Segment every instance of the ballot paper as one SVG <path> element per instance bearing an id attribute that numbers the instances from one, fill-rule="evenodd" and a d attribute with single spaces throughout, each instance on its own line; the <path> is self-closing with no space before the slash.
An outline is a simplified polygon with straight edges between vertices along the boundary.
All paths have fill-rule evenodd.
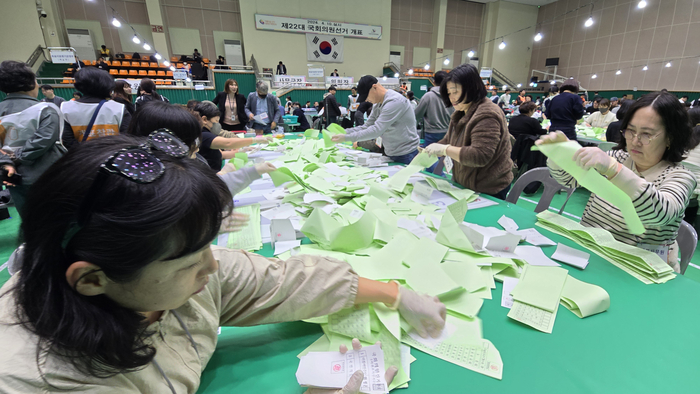
<path id="1" fill-rule="evenodd" d="M 494 201 L 482 197 L 478 197 L 477 199 L 467 205 L 470 210 L 481 208 L 490 207 L 488 206 L 498 205 L 498 203 Z"/>
<path id="2" fill-rule="evenodd" d="M 530 246 L 520 245 L 515 250 L 515 254 L 522 260 L 526 261 L 528 264 L 536 266 L 552 266 L 559 267 L 560 265 L 546 256 L 540 248 L 536 246 Z"/>
<path id="3" fill-rule="evenodd" d="M 429 336 L 426 338 L 421 337 L 419 333 L 414 329 L 410 330 L 407 334 L 416 341 L 431 349 L 434 349 L 439 346 L 440 343 L 450 338 L 457 330 L 457 326 L 449 322 L 446 322 L 445 326 L 438 337 L 433 337 Z"/>
<path id="4" fill-rule="evenodd" d="M 511 309 L 507 316 L 510 318 L 520 322 L 545 333 L 552 333 L 553 327 L 558 309 L 558 307 L 552 312 L 513 300 Z"/>
<path id="5" fill-rule="evenodd" d="M 592 315 L 606 311 L 610 306 L 610 296 L 604 289 L 598 286 L 580 281 L 570 276 L 567 279 L 561 295 L 561 304 L 563 305 L 573 313 L 580 318 L 584 318 Z"/>
<path id="6" fill-rule="evenodd" d="M 503 285 L 501 302 L 501 306 L 510 309 L 512 306 L 514 301 L 512 295 L 510 294 L 512 290 L 518 283 L 518 279 L 514 278 L 506 277 L 503 281 Z"/>
<path id="7" fill-rule="evenodd" d="M 498 224 L 502 226 L 504 230 L 513 233 L 517 232 L 518 228 L 518 226 L 516 222 L 512 219 L 504 215 L 498 220 Z"/>
<path id="8" fill-rule="evenodd" d="M 422 182 L 414 182 L 414 188 L 411 195 L 411 199 L 416 202 L 424 205 L 428 204 L 434 189 L 426 183 Z"/>
<path id="9" fill-rule="evenodd" d="M 388 387 L 385 377 L 384 353 L 380 345 L 366 346 L 359 350 L 349 350 L 344 354 L 337 352 L 310 352 L 301 358 L 296 374 L 297 380 L 300 386 L 309 387 L 332 388 L 340 389 L 346 385 L 352 375 L 358 370 L 363 370 L 364 376 L 360 389 L 361 393 L 375 394 L 388 393 Z"/>
<path id="10" fill-rule="evenodd" d="M 557 244 L 548 238 L 539 233 L 535 228 L 531 228 L 529 229 L 518 230 L 513 233 L 520 235 L 526 240 L 524 241 L 536 246 L 553 246 Z"/>
<path id="11" fill-rule="evenodd" d="M 587 253 L 567 246 L 561 243 L 559 243 L 556 250 L 552 256 L 552 259 L 574 266 L 581 269 L 585 269 L 589 262 L 590 255 Z"/>
<path id="12" fill-rule="evenodd" d="M 412 220 L 405 217 L 400 217 L 397 222 L 397 227 L 402 228 L 412 233 L 417 237 L 421 238 L 426 237 L 426 238 L 435 239 L 436 234 L 431 231 L 426 225 L 415 220 Z"/>
<path id="13" fill-rule="evenodd" d="M 292 241 L 279 241 L 274 244 L 275 249 L 273 255 L 277 256 L 290 250 L 292 250 L 292 255 L 296 254 L 294 250 L 295 248 L 299 248 L 301 244 L 301 240 L 296 240 Z"/>

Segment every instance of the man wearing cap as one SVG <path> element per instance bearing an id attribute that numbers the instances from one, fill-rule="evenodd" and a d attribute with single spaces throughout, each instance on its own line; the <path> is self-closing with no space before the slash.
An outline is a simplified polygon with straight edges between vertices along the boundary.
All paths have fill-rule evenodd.
<path id="1" fill-rule="evenodd" d="M 374 104 L 369 118 L 364 125 L 346 130 L 347 134 L 341 134 L 331 137 L 334 142 L 350 141 L 355 142 L 381 138 L 381 144 L 384 148 L 385 154 L 395 162 L 409 164 L 418 153 L 419 138 L 416 129 L 415 113 L 409 101 L 399 93 L 382 86 L 375 77 L 367 75 L 360 79 L 357 89 L 359 95 L 357 101 L 361 103 L 367 101 Z"/>
<path id="2" fill-rule="evenodd" d="M 618 97 L 611 97 L 610 102 L 610 109 L 611 113 L 617 113 L 617 112 L 619 109 L 619 102 Z"/>

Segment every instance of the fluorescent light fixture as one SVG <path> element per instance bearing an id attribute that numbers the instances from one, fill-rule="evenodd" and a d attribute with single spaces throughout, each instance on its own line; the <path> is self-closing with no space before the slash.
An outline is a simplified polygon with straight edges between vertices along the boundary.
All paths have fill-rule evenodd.
<path id="1" fill-rule="evenodd" d="M 151 46 L 149 44 L 145 43 L 144 42 L 143 49 L 149 51 L 147 50 L 151 50 Z"/>
<path id="2" fill-rule="evenodd" d="M 594 22 L 592 16 L 588 18 L 585 22 L 585 26 L 588 27 L 592 26 Z"/>
<path id="3" fill-rule="evenodd" d="M 665 67 L 670 68 L 672 64 L 670 63 L 672 62 L 667 62 L 669 63 L 666 63 Z"/>
<path id="4" fill-rule="evenodd" d="M 414 74 L 413 73 L 413 69 L 409 69 L 407 73 L 410 75 Z"/>
<path id="5" fill-rule="evenodd" d="M 161 60 L 162 58 L 162 57 L 159 53 L 155 53 L 155 57 L 157 60 Z"/>
<path id="6" fill-rule="evenodd" d="M 474 51 L 470 50 L 467 55 L 468 55 L 469 58 L 474 57 L 475 53 Z"/>
<path id="7" fill-rule="evenodd" d="M 648 70 L 648 66 L 646 64 L 642 69 L 643 71 L 647 71 Z"/>
<path id="8" fill-rule="evenodd" d="M 446 58 L 443 63 L 445 64 L 443 65 L 449 65 L 450 61 L 449 58 Z"/>
<path id="9" fill-rule="evenodd" d="M 517 84 L 518 89 L 519 88 L 523 85 L 519 83 L 520 84 Z"/>
<path id="10" fill-rule="evenodd" d="M 535 36 L 534 39 L 537 42 L 541 40 L 542 38 L 542 34 L 538 32 Z"/>
<path id="11" fill-rule="evenodd" d="M 506 43 L 502 40 L 502 41 L 499 45 L 499 49 L 501 49 L 501 50 L 505 48 L 506 47 Z"/>
<path id="12" fill-rule="evenodd" d="M 425 70 L 429 70 L 430 69 L 430 65 L 428 64 L 427 63 L 424 67 Z"/>
<path id="13" fill-rule="evenodd" d="M 637 6 L 639 9 L 642 9 L 646 7 L 647 3 L 646 1 L 642 0 L 641 2 L 640 0 Z"/>
<path id="14" fill-rule="evenodd" d="M 111 22 L 113 26 L 117 27 L 121 27 L 121 22 L 115 17 L 114 16 Z"/>
<path id="15" fill-rule="evenodd" d="M 133 42 L 137 44 L 140 44 L 141 41 L 140 40 L 136 34 L 135 34 L 132 39 Z"/>
<path id="16" fill-rule="evenodd" d="M 595 75 L 594 73 L 591 77 L 592 79 L 596 79 L 597 77 L 596 73 Z"/>
<path id="17" fill-rule="evenodd" d="M 166 59 L 163 63 L 163 64 L 165 67 L 169 67 L 170 65 L 170 64 Z"/>
<path id="18" fill-rule="evenodd" d="M 618 69 L 616 73 L 616 75 L 621 75 L 622 73 L 620 69 Z"/>

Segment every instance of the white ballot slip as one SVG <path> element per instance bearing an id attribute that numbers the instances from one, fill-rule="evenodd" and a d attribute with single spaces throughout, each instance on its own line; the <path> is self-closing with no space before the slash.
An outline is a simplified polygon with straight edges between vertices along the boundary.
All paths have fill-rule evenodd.
<path id="1" fill-rule="evenodd" d="M 552 255 L 552 259 L 574 266 L 581 269 L 585 269 L 589 263 L 589 259 L 590 255 L 587 253 L 567 246 L 563 244 L 559 243 L 555 251 Z"/>
<path id="2" fill-rule="evenodd" d="M 344 354 L 337 352 L 310 352 L 301 358 L 296 374 L 297 380 L 300 386 L 339 389 L 345 386 L 354 372 L 361 369 L 365 375 L 360 389 L 361 393 L 376 394 L 388 393 L 388 386 L 385 379 L 384 353 L 379 345 L 366 346 L 359 350 L 350 350 Z"/>
<path id="3" fill-rule="evenodd" d="M 504 277 L 503 284 L 502 294 L 501 305 L 502 306 L 509 309 L 513 306 L 513 296 L 510 294 L 512 290 L 518 283 L 519 279 L 515 278 L 508 277 Z"/>

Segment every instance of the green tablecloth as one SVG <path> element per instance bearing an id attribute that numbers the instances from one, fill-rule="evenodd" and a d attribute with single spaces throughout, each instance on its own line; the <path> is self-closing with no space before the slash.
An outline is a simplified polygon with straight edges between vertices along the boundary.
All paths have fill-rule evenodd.
<path id="1" fill-rule="evenodd" d="M 502 285 L 498 282 L 492 300 L 486 300 L 479 316 L 483 322 L 483 333 L 499 350 L 504 363 L 503 381 L 495 380 L 412 349 L 412 353 L 417 359 L 411 366 L 411 381 L 405 393 L 688 393 L 700 389 L 700 310 L 697 304 L 700 297 L 700 284 L 681 276 L 663 285 L 646 285 L 592 253 L 590 263 L 584 272 L 567 266 L 572 277 L 603 287 L 610 295 L 611 305 L 607 312 L 581 320 L 562 306 L 559 310 L 552 334 L 544 334 L 507 318 L 508 309 L 500 306 Z M 246 328 L 223 328 L 215 354 L 203 374 L 199 393 L 303 393 L 296 383 L 295 372 L 299 362 L 295 356 L 322 334 L 318 325 L 297 322 Z M 534 213 L 505 202 L 495 206 L 469 211 L 465 220 L 483 225 L 497 226 L 496 221 L 504 214 L 515 220 L 521 229 L 533 227 L 536 221 Z M 538 228 L 541 233 L 554 241 L 582 249 L 572 241 Z M 542 249 L 549 257 L 555 251 L 554 245 Z M 269 244 L 259 254 L 272 256 Z"/>

